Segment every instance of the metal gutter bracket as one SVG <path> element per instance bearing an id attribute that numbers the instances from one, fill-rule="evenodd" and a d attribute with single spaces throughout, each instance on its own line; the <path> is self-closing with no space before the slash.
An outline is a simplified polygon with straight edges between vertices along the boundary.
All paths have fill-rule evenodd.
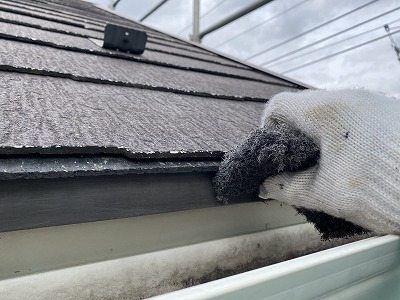
<path id="1" fill-rule="evenodd" d="M 147 40 L 147 36 L 146 32 L 140 31 L 130 28 L 120 26 L 112 24 L 107 24 L 104 31 L 104 39 L 103 48 L 115 50 L 137 54 L 141 54 L 144 52 Z"/>

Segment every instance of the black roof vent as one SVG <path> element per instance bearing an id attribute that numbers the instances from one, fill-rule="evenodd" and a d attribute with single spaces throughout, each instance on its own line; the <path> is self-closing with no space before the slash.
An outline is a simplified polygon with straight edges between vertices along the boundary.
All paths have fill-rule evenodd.
<path id="1" fill-rule="evenodd" d="M 104 35 L 104 41 L 103 48 L 115 50 L 137 54 L 143 54 L 147 40 L 147 35 L 145 32 L 136 30 L 131 28 L 124 27 L 112 24 L 107 24 L 105 28 Z"/>

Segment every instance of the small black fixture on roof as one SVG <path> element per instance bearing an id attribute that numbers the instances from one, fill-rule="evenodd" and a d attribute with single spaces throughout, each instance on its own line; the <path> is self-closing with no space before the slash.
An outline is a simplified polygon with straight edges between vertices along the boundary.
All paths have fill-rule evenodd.
<path id="1" fill-rule="evenodd" d="M 147 40 L 147 35 L 145 32 L 136 30 L 131 28 L 124 27 L 112 24 L 107 24 L 104 31 L 104 41 L 103 48 L 115 50 L 137 54 L 143 54 Z"/>

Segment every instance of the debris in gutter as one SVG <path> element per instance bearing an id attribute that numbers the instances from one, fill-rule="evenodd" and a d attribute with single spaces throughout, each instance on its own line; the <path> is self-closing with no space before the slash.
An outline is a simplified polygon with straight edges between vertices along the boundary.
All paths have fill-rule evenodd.
<path id="1" fill-rule="evenodd" d="M 146 32 L 140 31 L 130 28 L 120 26 L 112 24 L 107 24 L 104 31 L 104 37 L 103 48 L 125 52 L 137 54 L 141 54 L 144 52 L 147 40 L 147 36 Z"/>
<path id="2" fill-rule="evenodd" d="M 321 211 L 318 211 L 299 207 L 295 207 L 296 211 L 301 214 L 305 216 L 308 222 L 313 223 L 315 228 L 321 233 L 321 240 L 331 240 L 337 238 L 348 238 L 355 235 L 370 234 L 370 231 L 362 227 L 345 220 L 345 219 L 334 217 Z"/>

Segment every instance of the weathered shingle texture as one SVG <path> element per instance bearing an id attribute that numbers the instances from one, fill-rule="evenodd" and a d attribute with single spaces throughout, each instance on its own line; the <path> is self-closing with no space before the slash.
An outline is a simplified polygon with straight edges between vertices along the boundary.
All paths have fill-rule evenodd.
<path id="1" fill-rule="evenodd" d="M 291 82 L 257 70 L 204 49 L 115 15 L 86 2 L 53 0 L 22 0 L 8 1 L 0 0 L 0 154 L 122 154 L 132 158 L 195 157 L 215 157 L 232 148 L 257 126 L 265 102 L 276 93 L 303 88 Z M 136 55 L 100 48 L 104 26 L 109 22 L 146 31 L 149 37 L 144 55 Z"/>

